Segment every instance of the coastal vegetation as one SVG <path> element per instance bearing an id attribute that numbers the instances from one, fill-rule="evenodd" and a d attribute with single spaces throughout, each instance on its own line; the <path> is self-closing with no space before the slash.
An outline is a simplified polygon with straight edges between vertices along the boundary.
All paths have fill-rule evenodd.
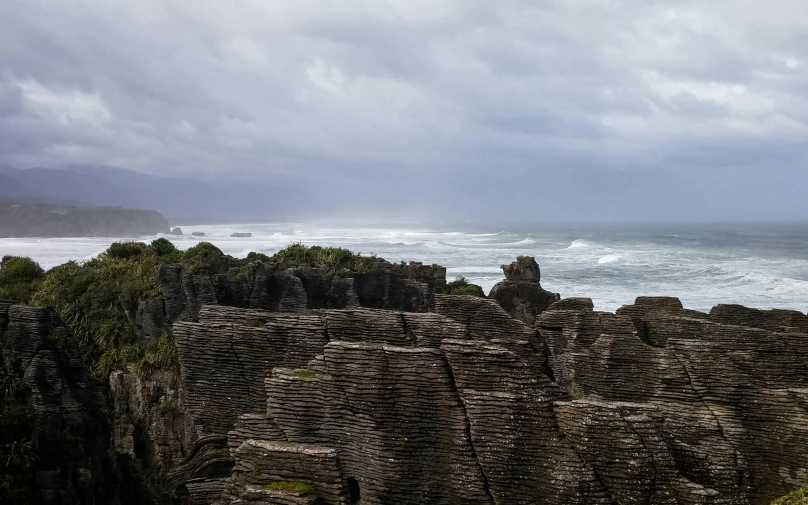
<path id="1" fill-rule="evenodd" d="M 446 293 L 450 295 L 468 295 L 480 297 L 485 297 L 485 294 L 481 286 L 470 283 L 462 276 L 458 276 L 455 280 L 447 283 L 446 286 Z"/>
<path id="2" fill-rule="evenodd" d="M 168 239 L 160 238 L 147 244 L 140 242 L 116 242 L 96 258 L 83 262 L 70 261 L 46 271 L 29 258 L 5 256 L 0 263 L 0 299 L 53 309 L 72 331 L 79 345 L 85 366 L 96 376 L 105 377 L 113 370 L 128 366 L 141 375 L 160 369 L 177 369 L 176 349 L 170 333 L 151 340 L 138 340 L 133 322 L 139 301 L 161 295 L 157 275 L 161 265 L 178 265 L 195 274 L 218 274 L 237 267 L 240 276 L 252 273 L 262 264 L 321 268 L 331 272 L 367 272 L 374 264 L 385 261 L 375 256 L 363 256 L 347 249 L 293 244 L 279 251 L 273 256 L 252 252 L 242 260 L 226 255 L 212 243 L 202 242 L 184 251 L 178 250 Z"/>
<path id="3" fill-rule="evenodd" d="M 30 439 L 32 422 L 35 418 L 35 411 L 28 401 L 28 389 L 23 380 L 9 363 L 0 363 L 0 503 L 28 503 L 31 497 L 33 481 L 33 477 L 29 469 L 37 459 L 35 448 Z"/>
<path id="4" fill-rule="evenodd" d="M 808 505 L 808 483 L 803 487 L 798 489 L 774 501 L 773 501 L 771 505 Z"/>

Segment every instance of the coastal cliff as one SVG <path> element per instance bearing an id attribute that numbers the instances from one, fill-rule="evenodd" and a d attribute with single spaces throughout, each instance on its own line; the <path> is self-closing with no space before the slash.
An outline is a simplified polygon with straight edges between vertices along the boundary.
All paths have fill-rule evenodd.
<path id="1" fill-rule="evenodd" d="M 95 430 L 96 445 L 75 456 L 77 475 L 91 474 L 99 483 L 84 503 L 177 503 L 200 505 L 379 504 L 724 504 L 765 505 L 803 484 L 808 466 L 808 316 L 800 312 L 721 305 L 706 313 L 684 309 L 677 298 L 641 298 L 613 313 L 595 311 L 589 298 L 563 298 L 540 287 L 538 263 L 526 256 L 503 268 L 506 278 L 487 296 L 449 295 L 443 267 L 395 263 L 306 249 L 237 261 L 206 247 L 181 255 L 162 244 L 110 249 L 115 262 L 151 254 L 177 261 L 150 267 L 155 287 L 146 286 L 119 309 L 134 338 L 128 348 L 102 355 L 102 379 L 108 381 L 109 416 L 99 415 L 97 394 L 81 399 L 84 430 Z M 67 343 L 75 337 L 53 312 L 5 303 L 0 311 L 0 337 L 5 349 L 18 349 L 24 320 L 42 320 L 40 333 L 64 327 Z M 28 382 L 30 363 L 4 350 L 4 358 Z M 51 365 L 52 375 L 80 382 L 92 379 Z M 77 485 L 63 478 L 55 487 L 63 495 Z M 37 503 L 65 503 L 44 495 Z M 56 413 L 67 402 L 51 398 Z M 36 406 L 35 395 L 19 398 Z M 97 461 L 115 462 L 102 470 Z"/>
<path id="2" fill-rule="evenodd" d="M 128 237 L 166 233 L 170 230 L 168 222 L 159 212 L 146 210 L 125 209 L 117 207 L 80 207 L 34 204 L 0 198 L 0 238 L 37 237 Z"/>

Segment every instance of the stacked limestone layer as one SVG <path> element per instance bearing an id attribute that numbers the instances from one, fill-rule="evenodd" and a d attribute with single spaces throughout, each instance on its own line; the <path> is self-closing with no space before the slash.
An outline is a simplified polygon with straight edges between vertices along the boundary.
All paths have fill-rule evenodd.
<path id="1" fill-rule="evenodd" d="M 515 262 L 501 267 L 506 279 L 494 285 L 488 297 L 497 301 L 509 315 L 524 322 L 530 325 L 535 324 L 537 317 L 554 303 L 560 301 L 560 295 L 543 289 L 540 284 L 540 269 L 534 258 L 530 256 L 519 256 Z"/>
<path id="2" fill-rule="evenodd" d="M 808 453 L 808 405 L 804 391 L 808 382 L 808 336 L 793 333 L 793 324 L 772 326 L 784 332 L 720 323 L 708 315 L 683 309 L 677 299 L 643 298 L 634 305 L 621 308 L 616 316 L 588 311 L 547 311 L 538 322 L 553 349 L 558 371 L 582 400 L 597 399 L 603 403 L 593 404 L 596 414 L 574 414 L 566 407 L 568 424 L 589 422 L 586 432 L 589 445 L 600 445 L 610 458 L 615 457 L 615 441 L 624 442 L 612 425 L 586 421 L 593 415 L 605 419 L 610 402 L 630 402 L 655 408 L 660 418 L 659 431 L 680 475 L 703 487 L 696 495 L 707 493 L 710 503 L 767 503 L 797 484 Z M 750 321 L 750 326 L 762 326 L 761 321 L 782 321 L 782 311 L 733 310 L 736 322 Z M 719 321 L 728 321 L 727 308 L 714 309 Z"/>
<path id="3" fill-rule="evenodd" d="M 612 502 L 597 476 L 585 461 L 578 456 L 575 449 L 563 435 L 554 416 L 553 402 L 568 398 L 558 386 L 513 352 L 500 346 L 476 341 L 448 340 L 441 346 L 453 372 L 454 381 L 464 405 L 469 421 L 470 437 L 489 490 L 495 503 L 526 504 L 537 503 L 560 504 L 607 504 Z"/>
<path id="4" fill-rule="evenodd" d="M 140 333 L 147 337 L 156 337 L 168 331 L 175 321 L 198 321 L 201 308 L 206 305 L 218 305 L 283 312 L 304 313 L 312 309 L 364 307 L 417 312 L 425 312 L 434 305 L 434 293 L 445 285 L 445 268 L 425 266 L 419 263 L 393 264 L 380 260 L 372 265 L 367 272 L 347 272 L 338 274 L 327 270 L 308 267 L 292 267 L 268 263 L 235 268 L 219 274 L 194 273 L 179 266 L 162 265 L 158 274 L 161 296 L 141 301 L 131 319 Z"/>
<path id="5" fill-rule="evenodd" d="M 204 484 L 223 491 L 217 504 L 357 503 L 370 504 L 614 504 L 618 503 L 762 505 L 797 485 L 808 463 L 808 340 L 795 313 L 720 308 L 709 314 L 686 310 L 675 298 L 641 298 L 613 314 L 594 311 L 590 299 L 559 300 L 537 313 L 536 327 L 511 316 L 493 300 L 462 296 L 434 296 L 434 313 L 413 313 L 355 307 L 342 310 L 319 309 L 299 314 L 215 306 L 200 308 L 199 323 L 176 323 L 175 328 L 189 414 L 201 435 L 228 434 L 227 444 L 235 464 L 232 474 L 215 482 L 191 471 L 186 490 Z M 318 490 L 314 495 L 271 486 L 296 481 Z"/>
<path id="6" fill-rule="evenodd" d="M 112 451 L 110 422 L 106 416 L 106 400 L 101 383 L 89 374 L 81 360 L 78 344 L 71 330 L 63 324 L 56 314 L 48 310 L 0 301 L 0 366 L 4 372 L 22 378 L 26 392 L 19 392 L 35 414 L 29 435 L 20 440 L 3 440 L 1 450 L 10 449 L 4 445 L 30 443 L 33 453 L 28 470 L 33 477 L 31 501 L 43 505 L 68 503 L 99 504 L 114 504 L 119 502 L 120 476 Z M 13 465 L 12 458 L 4 455 L 0 463 L 0 476 L 4 476 L 7 466 Z M 0 418 L 0 432 L 4 431 L 7 421 L 14 418 L 4 408 Z M 9 393 L 0 390 L 0 406 L 6 407 L 4 396 Z M 13 480 L 2 484 L 14 488 Z"/>
<path id="7" fill-rule="evenodd" d="M 219 498 L 224 488 L 225 482 L 223 478 L 229 476 L 234 463 L 228 444 L 227 437 L 216 435 L 208 435 L 199 438 L 194 444 L 189 454 L 182 463 L 167 474 L 167 488 L 172 490 L 172 497 L 189 499 L 189 503 L 211 503 Z"/>
<path id="8" fill-rule="evenodd" d="M 335 450 L 318 445 L 256 440 L 246 440 L 234 452 L 237 462 L 229 483 L 229 488 L 223 497 L 252 503 L 259 499 L 258 503 L 285 503 L 295 498 L 313 501 L 315 496 L 324 503 L 339 505 L 346 505 L 350 504 L 348 488 L 340 469 L 339 460 Z M 309 493 L 287 489 L 271 487 L 273 483 L 279 484 L 300 483 L 312 489 Z M 307 474 L 304 479 L 299 478 L 301 473 Z M 265 493 L 259 493 L 258 489 L 265 489 Z"/>

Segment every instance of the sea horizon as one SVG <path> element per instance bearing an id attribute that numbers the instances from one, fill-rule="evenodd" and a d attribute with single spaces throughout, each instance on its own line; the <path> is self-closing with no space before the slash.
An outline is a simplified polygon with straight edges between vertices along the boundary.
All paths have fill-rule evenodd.
<path id="1" fill-rule="evenodd" d="M 446 266 L 448 281 L 461 276 L 488 291 L 504 277 L 500 268 L 520 255 L 534 256 L 542 269 L 542 286 L 564 297 L 591 297 L 597 310 L 613 311 L 640 296 L 677 296 L 687 308 L 706 311 L 718 304 L 740 304 L 752 307 L 790 309 L 804 312 L 808 306 L 808 229 L 800 223 L 652 223 L 495 225 L 403 224 L 330 225 L 310 223 L 252 223 L 180 225 L 183 236 L 164 234 L 140 237 L 34 238 L 0 239 L 0 255 L 29 256 L 47 269 L 70 260 L 85 261 L 103 252 L 113 242 L 125 240 L 148 241 L 165 236 L 183 250 L 201 241 L 211 242 L 227 254 L 242 258 L 252 251 L 271 255 L 291 243 L 345 248 L 367 255 L 374 254 L 392 262 L 415 261 Z M 233 233 L 252 233 L 251 237 L 229 237 Z M 190 236 L 195 232 L 205 233 L 204 237 Z"/>

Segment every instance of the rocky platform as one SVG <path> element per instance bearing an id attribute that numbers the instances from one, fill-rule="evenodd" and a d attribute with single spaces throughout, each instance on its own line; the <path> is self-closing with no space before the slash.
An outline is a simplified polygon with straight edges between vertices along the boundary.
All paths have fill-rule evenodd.
<path id="1" fill-rule="evenodd" d="M 52 496 L 47 502 L 117 503 L 142 494 L 104 462 L 109 453 L 157 476 L 154 502 L 196 505 L 343 505 L 678 504 L 764 505 L 803 483 L 808 459 L 808 315 L 794 311 L 767 311 L 722 304 L 708 314 L 684 309 L 678 298 L 643 298 L 612 313 L 594 311 L 591 299 L 562 299 L 540 287 L 538 265 L 529 257 L 505 267 L 507 278 L 486 298 L 438 294 L 446 272 L 421 265 L 391 265 L 359 275 L 340 276 L 313 269 L 255 268 L 210 277 L 166 266 L 160 273 L 162 297 L 153 299 L 155 328 L 170 328 L 177 346 L 180 373 L 143 376 L 120 370 L 110 376 L 115 422 L 110 435 L 97 386 L 77 365 L 72 334 L 45 310 L 0 304 L 0 332 L 4 361 L 22 372 L 40 415 L 83 440 L 68 459 L 71 470 L 39 475 Z"/>
<path id="2" fill-rule="evenodd" d="M 596 312 L 588 299 L 560 300 L 541 310 L 519 310 L 515 318 L 508 307 L 529 305 L 521 299 L 505 308 L 495 300 L 463 296 L 434 295 L 433 312 L 420 313 L 362 308 L 310 310 L 299 315 L 217 306 L 203 306 L 196 321 L 174 324 L 185 387 L 187 411 L 200 440 L 211 439 L 211 451 L 199 451 L 174 470 L 170 495 L 194 504 L 522 504 L 766 504 L 802 483 L 808 458 L 808 316 L 797 312 L 759 310 L 719 305 L 709 314 L 686 310 L 676 298 L 642 298 L 614 313 Z"/>

